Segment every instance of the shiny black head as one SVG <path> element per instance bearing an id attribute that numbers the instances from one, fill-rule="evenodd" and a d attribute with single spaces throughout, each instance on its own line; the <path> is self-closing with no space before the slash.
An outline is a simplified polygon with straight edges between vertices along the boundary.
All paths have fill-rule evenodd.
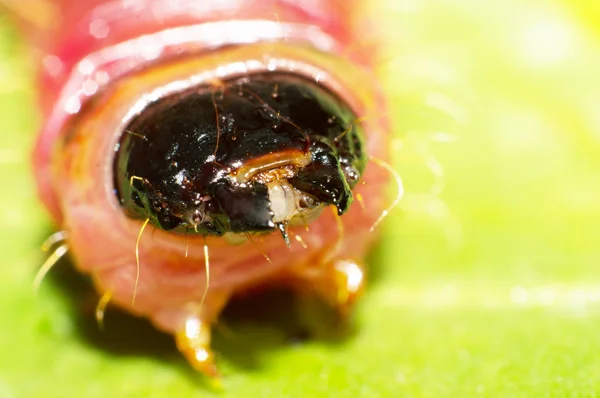
<path id="1" fill-rule="evenodd" d="M 204 85 L 162 98 L 149 105 L 128 124 L 115 151 L 114 174 L 116 193 L 128 216 L 145 219 L 161 229 L 192 233 L 221 235 L 227 232 L 247 232 L 270 231 L 327 204 L 335 205 L 340 215 L 347 211 L 352 201 L 352 190 L 364 169 L 366 158 L 364 151 L 362 130 L 350 108 L 328 90 L 306 79 L 291 74 L 275 73 L 263 73 L 224 81 L 217 85 Z"/>

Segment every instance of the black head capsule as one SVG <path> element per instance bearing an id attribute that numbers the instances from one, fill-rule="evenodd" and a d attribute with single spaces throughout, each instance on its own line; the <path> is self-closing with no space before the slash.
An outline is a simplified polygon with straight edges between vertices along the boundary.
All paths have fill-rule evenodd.
<path id="1" fill-rule="evenodd" d="M 283 234 L 290 223 L 312 219 L 324 205 L 333 204 L 340 215 L 347 211 L 352 201 L 352 188 L 360 178 L 366 163 L 362 130 L 349 106 L 328 90 L 303 77 L 281 73 L 262 73 L 224 81 L 217 85 L 204 85 L 162 98 L 149 105 L 128 124 L 115 150 L 114 181 L 118 197 L 127 214 L 134 218 L 148 219 L 156 227 L 177 232 L 219 235 L 229 232 L 240 233 L 280 230 Z"/>

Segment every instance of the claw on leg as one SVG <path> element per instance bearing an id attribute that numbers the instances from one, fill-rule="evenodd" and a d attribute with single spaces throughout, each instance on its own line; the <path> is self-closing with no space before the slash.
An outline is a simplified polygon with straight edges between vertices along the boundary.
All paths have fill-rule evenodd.
<path id="1" fill-rule="evenodd" d="M 365 275 L 363 268 L 356 261 L 344 259 L 335 261 L 332 265 L 333 271 L 332 282 L 333 286 L 332 295 L 335 294 L 335 306 L 343 313 L 347 313 L 354 304 L 356 300 L 362 293 L 364 289 Z"/>
<path id="2" fill-rule="evenodd" d="M 338 258 L 328 263 L 315 267 L 310 267 L 299 272 L 297 276 L 308 286 L 310 290 L 315 291 L 319 296 L 323 297 L 328 304 L 334 307 L 341 316 L 345 318 L 349 315 L 353 305 L 364 289 L 365 279 L 365 273 L 363 267 L 355 260 L 343 258 Z"/>
<path id="3" fill-rule="evenodd" d="M 183 328 L 176 333 L 176 343 L 179 350 L 186 358 L 193 368 L 212 379 L 218 379 L 220 375 L 216 366 L 214 354 L 210 347 L 211 341 L 211 327 L 210 323 L 203 321 L 201 317 L 197 315 L 187 317 Z"/>

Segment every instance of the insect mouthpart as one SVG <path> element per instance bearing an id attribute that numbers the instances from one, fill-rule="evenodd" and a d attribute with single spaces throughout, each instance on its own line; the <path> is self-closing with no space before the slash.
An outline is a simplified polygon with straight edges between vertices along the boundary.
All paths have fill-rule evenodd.
<path id="1" fill-rule="evenodd" d="M 127 215 L 133 218 L 147 219 L 158 228 L 175 232 L 208 235 L 281 231 L 285 239 L 288 225 L 313 220 L 325 205 L 334 205 L 340 215 L 346 212 L 352 202 L 352 189 L 359 179 L 366 164 L 362 129 L 350 107 L 328 89 L 304 77 L 280 72 L 264 72 L 202 85 L 163 97 L 150 104 L 127 125 L 115 150 L 114 182 L 118 198 Z"/>

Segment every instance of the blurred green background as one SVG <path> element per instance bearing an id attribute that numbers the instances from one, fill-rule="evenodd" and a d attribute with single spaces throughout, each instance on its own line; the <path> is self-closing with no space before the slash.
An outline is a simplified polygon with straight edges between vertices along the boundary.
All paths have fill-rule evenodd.
<path id="1" fill-rule="evenodd" d="M 280 317 L 288 312 L 284 305 L 269 310 L 259 301 L 232 309 L 216 343 L 225 375 L 224 392 L 214 393 L 204 387 L 179 356 L 169 338 L 153 331 L 147 324 L 109 310 L 104 334 L 96 329 L 91 313 L 94 303 L 86 285 L 62 262 L 35 297 L 31 280 L 44 258 L 38 247 L 52 228 L 35 195 L 28 153 L 39 122 L 35 112 L 31 62 L 6 18 L 0 17 L 0 219 L 3 227 L 0 232 L 0 397 L 197 397 L 211 395 L 238 397 L 475 397 L 597 397 L 600 393 L 600 238 L 597 234 L 600 218 L 600 3 L 596 1 L 518 0 L 498 1 L 458 0 L 390 0 L 374 5 L 378 25 L 384 29 L 386 53 L 378 70 L 393 104 L 389 110 L 395 127 L 394 164 L 403 177 L 407 193 L 384 227 L 383 239 L 370 258 L 373 279 L 357 310 L 355 333 L 342 340 L 297 337 Z"/>

